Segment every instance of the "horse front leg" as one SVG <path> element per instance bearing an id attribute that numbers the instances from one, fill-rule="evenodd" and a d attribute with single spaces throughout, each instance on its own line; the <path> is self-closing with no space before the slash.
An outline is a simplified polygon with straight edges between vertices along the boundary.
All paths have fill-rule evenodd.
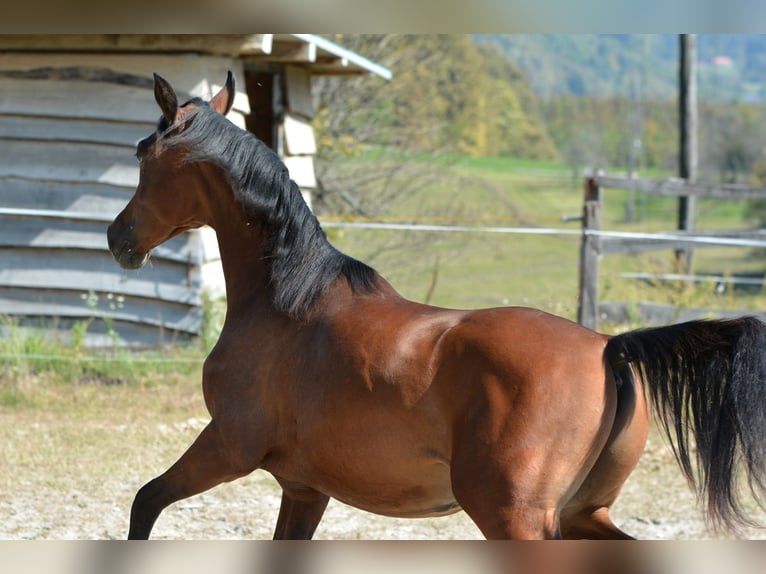
<path id="1" fill-rule="evenodd" d="M 280 478 L 276 477 L 283 489 L 281 504 L 273 539 L 278 540 L 310 540 L 314 533 L 327 507 L 330 497 L 309 487 L 288 482 Z"/>
<path id="2" fill-rule="evenodd" d="M 131 510 L 128 539 L 148 539 L 157 518 L 164 508 L 177 501 L 203 492 L 223 482 L 230 481 L 248 474 L 257 468 L 255 464 L 246 465 L 236 457 L 231 455 L 225 447 L 214 421 L 211 421 L 184 454 L 164 473 L 146 484 L 137 492 Z"/>

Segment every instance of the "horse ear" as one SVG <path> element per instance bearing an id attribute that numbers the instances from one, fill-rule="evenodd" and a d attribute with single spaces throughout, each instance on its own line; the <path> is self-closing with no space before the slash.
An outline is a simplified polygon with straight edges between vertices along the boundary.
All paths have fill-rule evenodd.
<path id="1" fill-rule="evenodd" d="M 155 98 L 162 112 L 165 119 L 169 125 L 175 124 L 178 108 L 178 102 L 177 97 L 173 89 L 167 81 L 154 72 L 154 90 Z"/>
<path id="2" fill-rule="evenodd" d="M 210 100 L 210 105 L 215 111 L 224 116 L 229 113 L 234 103 L 235 91 L 235 82 L 233 73 L 228 71 L 226 83 L 224 87 Z"/>

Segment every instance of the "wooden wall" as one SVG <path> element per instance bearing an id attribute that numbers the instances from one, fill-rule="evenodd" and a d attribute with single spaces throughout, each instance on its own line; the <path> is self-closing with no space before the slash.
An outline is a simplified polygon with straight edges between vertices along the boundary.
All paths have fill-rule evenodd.
<path id="1" fill-rule="evenodd" d="M 108 324 L 114 327 L 122 345 L 154 345 L 199 333 L 201 319 L 201 291 L 206 285 L 207 267 L 216 265 L 217 250 L 213 230 L 194 231 L 175 238 L 155 250 L 150 264 L 138 271 L 122 271 L 112 258 L 106 246 L 106 226 L 131 198 L 139 177 L 134 144 L 153 130 L 160 114 L 153 97 L 152 71 L 162 74 L 177 89 L 180 98 L 197 95 L 208 98 L 220 88 L 230 68 L 240 80 L 244 77 L 237 58 L 186 55 L 5 53 L 0 55 L 0 314 L 19 318 L 25 325 L 44 326 L 66 339 L 74 322 L 96 315 L 89 328 L 89 344 L 112 344 L 112 339 L 105 336 Z M 244 118 L 249 112 L 248 99 L 241 80 L 231 120 L 244 128 Z M 211 277 L 221 276 L 214 269 Z"/>
<path id="2" fill-rule="evenodd" d="M 307 70 L 294 66 L 287 66 L 285 70 L 285 94 L 283 105 L 282 121 L 279 127 L 279 141 L 278 152 L 287 166 L 291 176 L 301 189 L 308 204 L 311 205 L 311 195 L 317 186 L 314 167 L 314 156 L 316 152 L 316 142 L 311 121 L 314 116 L 314 111 L 311 92 L 311 77 Z"/>

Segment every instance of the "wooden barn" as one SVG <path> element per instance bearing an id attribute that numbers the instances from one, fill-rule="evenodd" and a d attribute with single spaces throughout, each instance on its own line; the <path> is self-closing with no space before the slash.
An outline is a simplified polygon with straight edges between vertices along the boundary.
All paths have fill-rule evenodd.
<path id="1" fill-rule="evenodd" d="M 237 96 L 229 119 L 252 132 L 279 152 L 308 201 L 314 185 L 311 76 L 322 74 L 373 74 L 389 80 L 390 71 L 316 35 L 263 34 L 255 35 L 65 35 L 0 36 L 0 315 L 17 318 L 21 324 L 43 329 L 67 339 L 75 322 L 90 319 L 87 344 L 153 346 L 191 337 L 200 333 L 203 291 L 222 292 L 223 281 L 214 233 L 210 228 L 189 232 L 156 249 L 150 265 L 138 271 L 122 271 L 113 260 L 106 246 L 106 226 L 130 199 L 139 178 L 134 144 L 153 130 L 160 113 L 153 99 L 153 71 L 165 76 L 179 92 L 179 98 L 198 96 L 209 98 L 224 82 L 229 69 L 237 78 Z"/>

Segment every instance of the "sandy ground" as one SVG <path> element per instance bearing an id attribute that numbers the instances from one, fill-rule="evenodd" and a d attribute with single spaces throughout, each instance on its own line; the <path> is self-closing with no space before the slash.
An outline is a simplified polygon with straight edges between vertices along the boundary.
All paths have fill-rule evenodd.
<path id="1" fill-rule="evenodd" d="M 123 539 L 127 534 L 130 505 L 137 488 L 170 466 L 206 423 L 204 418 L 192 418 L 153 424 L 156 428 L 141 428 L 152 440 L 135 447 L 120 438 L 131 428 L 115 417 L 113 423 L 109 417 L 69 437 L 73 424 L 60 415 L 35 414 L 30 420 L 13 413 L 0 417 L 0 539 L 74 540 Z M 173 505 L 162 513 L 151 536 L 158 539 L 238 540 L 271 538 L 279 506 L 281 491 L 272 477 L 262 470 Z M 706 531 L 700 508 L 664 442 L 653 434 L 637 469 L 630 477 L 612 513 L 616 525 L 641 539 L 708 539 L 717 537 Z M 480 532 L 463 512 L 446 517 L 425 519 L 396 519 L 373 515 L 332 500 L 314 538 L 319 539 L 471 540 L 481 538 Z M 766 529 L 744 531 L 744 538 L 766 538 Z"/>
<path id="2" fill-rule="evenodd" d="M 231 485 L 223 485 L 211 491 L 177 503 L 162 513 L 151 536 L 157 539 L 199 539 L 216 540 L 267 539 L 271 537 L 279 505 L 278 487 L 267 473 L 258 472 Z M 23 497 L 13 500 L 4 499 L 0 505 L 0 539 L 122 539 L 127 533 L 129 502 L 134 493 L 134 485 L 115 485 L 114 500 L 95 499 L 84 493 L 71 493 L 68 497 L 52 496 L 43 490 L 23 493 Z M 316 539 L 468 540 L 482 538 L 480 532 L 463 512 L 436 519 L 394 519 L 365 513 L 332 500 L 315 535 Z M 698 512 L 692 509 L 687 518 L 674 518 L 622 516 L 618 507 L 615 511 L 616 522 L 625 530 L 642 539 L 702 539 L 710 537 Z M 751 531 L 747 538 L 763 538 L 763 532 Z"/>

